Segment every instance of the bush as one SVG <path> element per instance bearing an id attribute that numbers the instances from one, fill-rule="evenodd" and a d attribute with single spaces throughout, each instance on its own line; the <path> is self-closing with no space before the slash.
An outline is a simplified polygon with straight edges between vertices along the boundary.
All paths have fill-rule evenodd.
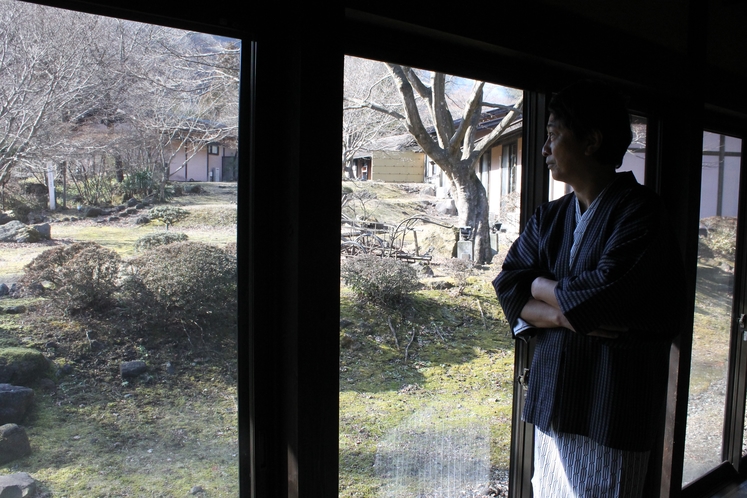
<path id="1" fill-rule="evenodd" d="M 190 213 L 186 210 L 175 206 L 157 206 L 149 210 L 149 217 L 153 220 L 161 220 L 166 226 L 167 231 L 169 226 L 185 218 Z"/>
<path id="2" fill-rule="evenodd" d="M 158 188 L 152 177 L 151 171 L 147 170 L 141 170 L 128 175 L 127 175 L 119 185 L 123 198 L 127 199 L 129 198 L 136 197 L 141 198 L 153 193 Z"/>
<path id="3" fill-rule="evenodd" d="M 135 250 L 139 252 L 165 245 L 177 242 L 184 242 L 189 238 L 185 233 L 162 232 L 158 233 L 149 234 L 138 239 L 135 243 Z"/>
<path id="4" fill-rule="evenodd" d="M 345 259 L 341 266 L 341 276 L 346 285 L 362 297 L 379 304 L 387 306 L 396 306 L 410 293 L 417 289 L 419 284 L 416 270 L 408 264 L 393 258 L 383 258 L 371 255 L 362 255 L 354 258 Z"/>
<path id="5" fill-rule="evenodd" d="M 78 242 L 66 247 L 55 248 L 44 252 L 38 256 L 25 267 L 26 271 L 21 281 L 24 288 L 31 289 L 49 288 L 52 294 L 52 302 L 69 315 L 88 309 L 102 309 L 111 304 L 112 296 L 116 290 L 122 262 L 120 256 L 115 252 L 92 242 Z"/>
<path id="6" fill-rule="evenodd" d="M 444 261 L 443 265 L 445 268 L 451 275 L 454 279 L 457 289 L 460 294 L 462 293 L 467 284 L 467 278 L 473 273 L 474 267 L 474 263 L 472 260 L 453 258 L 451 258 Z"/>
<path id="7" fill-rule="evenodd" d="M 131 261 L 131 272 L 127 285 L 131 292 L 136 291 L 142 311 L 154 317 L 174 323 L 220 326 L 235 326 L 237 311 L 237 276 L 236 257 L 217 247 L 200 242 L 178 242 L 148 250 Z"/>

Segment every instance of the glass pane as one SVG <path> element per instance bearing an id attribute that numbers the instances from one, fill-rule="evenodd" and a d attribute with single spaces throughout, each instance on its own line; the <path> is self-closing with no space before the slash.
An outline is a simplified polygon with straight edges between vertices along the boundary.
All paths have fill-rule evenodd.
<path id="1" fill-rule="evenodd" d="M 103 17 L 27 3 L 3 0 L 0 10 L 0 184 L 3 218 L 11 209 L 22 226 L 36 225 L 39 242 L 0 243 L 0 308 L 19 311 L 0 317 L 0 364 L 15 363 L 0 372 L 0 385 L 11 381 L 20 393 L 33 389 L 34 405 L 9 417 L 3 397 L 0 426 L 13 421 L 23 426 L 31 451 L 0 462 L 0 476 L 24 471 L 40 482 L 43 496 L 176 496 L 212 494 L 239 496 L 237 392 L 236 200 L 236 168 L 238 100 L 240 40 Z M 34 363 L 33 375 L 9 375 L 18 365 Z"/>
<path id="2" fill-rule="evenodd" d="M 645 184 L 645 164 L 646 148 L 647 126 L 647 118 L 635 115 L 630 115 L 631 121 L 632 141 L 626 153 L 623 158 L 623 162 L 618 171 L 632 171 L 640 184 Z M 572 191 L 571 187 L 566 183 L 554 180 L 548 170 L 550 184 L 549 191 L 549 200 L 555 200 Z"/>
<path id="3" fill-rule="evenodd" d="M 683 484 L 691 482 L 723 462 L 722 444 L 733 299 L 735 257 L 741 139 L 705 132 L 703 138 L 702 181 L 698 259 L 691 373 Z"/>
<path id="4" fill-rule="evenodd" d="M 339 497 L 482 496 L 507 487 L 513 383 L 513 342 L 490 284 L 510 243 L 517 236 L 521 161 L 521 115 L 517 113 L 503 133 L 493 140 L 491 133 L 523 95 L 517 90 L 485 83 L 473 146 L 485 149 L 465 171 L 478 182 L 461 185 L 487 197 L 484 242 L 488 242 L 493 263 L 478 266 L 477 227 L 461 232 L 468 214 L 454 210 L 465 201 L 477 206 L 481 201 L 451 188 L 455 170 L 448 164 L 427 156 L 399 118 L 406 113 L 394 79 L 408 70 L 375 61 L 346 57 L 343 141 L 341 243 Z M 449 107 L 450 121 L 436 123 L 419 96 L 415 100 L 426 134 L 454 133 L 462 122 L 462 107 L 480 86 L 463 78 L 416 70 L 405 79 L 434 88 L 435 100 Z M 461 150 L 451 151 L 450 161 L 461 157 Z M 436 90 L 441 84 L 446 89 L 443 98 Z"/>

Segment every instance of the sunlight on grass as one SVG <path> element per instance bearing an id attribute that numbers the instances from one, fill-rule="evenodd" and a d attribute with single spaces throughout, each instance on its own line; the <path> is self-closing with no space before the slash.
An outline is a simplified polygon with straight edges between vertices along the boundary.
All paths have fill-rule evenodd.
<path id="1" fill-rule="evenodd" d="M 470 280 L 462 295 L 440 289 L 417 291 L 405 311 L 385 310 L 361 301 L 347 288 L 341 286 L 340 427 L 340 496 L 414 496 L 437 488 L 451 492 L 476 480 L 487 480 L 490 469 L 508 469 L 513 385 L 513 343 L 489 282 L 493 275 L 489 270 Z M 456 464 L 462 470 L 464 482 L 458 479 L 440 483 L 437 468 L 443 473 Z"/>

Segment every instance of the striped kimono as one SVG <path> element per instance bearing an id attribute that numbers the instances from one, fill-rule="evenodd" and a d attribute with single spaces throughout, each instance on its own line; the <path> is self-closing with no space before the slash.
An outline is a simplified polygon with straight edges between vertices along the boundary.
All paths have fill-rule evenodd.
<path id="1" fill-rule="evenodd" d="M 631 172 L 619 174 L 600 197 L 575 248 L 573 262 L 571 256 L 576 226 L 576 199 L 573 193 L 539 207 L 521 235 L 511 248 L 493 285 L 512 329 L 517 325 L 522 308 L 531 296 L 531 282 L 540 275 L 558 281 L 555 293 L 561 310 L 577 332 L 561 328 L 530 330 L 536 339 L 523 418 L 545 434 L 554 433 L 580 435 L 603 447 L 635 452 L 649 451 L 655 443 L 667 383 L 669 347 L 683 313 L 684 283 L 681 257 L 667 226 L 662 202 L 653 192 L 637 183 Z M 615 339 L 586 336 L 589 332 L 606 326 L 628 328 Z"/>

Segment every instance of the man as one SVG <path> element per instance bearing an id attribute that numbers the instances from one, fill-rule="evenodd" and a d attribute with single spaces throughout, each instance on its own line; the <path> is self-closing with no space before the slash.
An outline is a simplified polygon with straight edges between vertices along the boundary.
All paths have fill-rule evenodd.
<path id="1" fill-rule="evenodd" d="M 637 183 L 633 174 L 616 172 L 631 140 L 630 120 L 622 98 L 600 83 L 583 81 L 564 89 L 549 103 L 548 138 L 541 150 L 554 179 L 570 184 L 574 192 L 540 207 L 509 251 L 501 271 L 493 283 L 506 316 L 517 337 L 535 336 L 536 340 L 523 418 L 535 426 L 535 469 L 532 481 L 534 497 L 641 497 L 649 453 L 657 440 L 667 381 L 669 344 L 678 331 L 677 317 L 682 316 L 684 282 L 679 252 L 668 230 L 663 205 L 654 193 Z"/>

